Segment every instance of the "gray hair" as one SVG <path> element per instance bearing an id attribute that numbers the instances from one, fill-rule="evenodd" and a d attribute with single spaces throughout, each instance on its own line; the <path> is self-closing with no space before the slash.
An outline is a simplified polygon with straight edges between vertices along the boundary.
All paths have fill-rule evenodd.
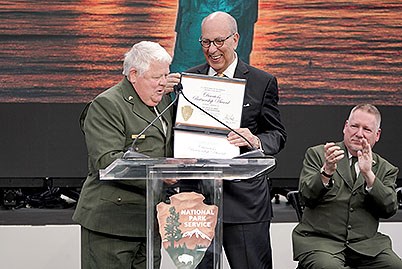
<path id="1" fill-rule="evenodd" d="M 224 16 L 227 22 L 227 26 L 228 26 L 231 33 L 235 33 L 239 31 L 238 30 L 236 19 L 229 14 L 225 12 L 219 11 L 217 11 L 210 14 L 202 20 L 201 27 L 202 27 L 205 21 L 217 17 Z"/>
<path id="2" fill-rule="evenodd" d="M 125 55 L 123 66 L 123 71 L 122 73 L 126 76 L 128 76 L 132 67 L 139 73 L 137 74 L 140 75 L 149 70 L 149 67 L 152 62 L 157 61 L 157 62 L 171 64 L 172 58 L 166 50 L 159 44 L 154 42 L 148 41 L 142 41 L 135 44 L 132 47 Z"/>
<path id="3" fill-rule="evenodd" d="M 381 121 L 381 114 L 379 110 L 374 105 L 368 104 L 361 104 L 354 106 L 350 113 L 349 118 L 349 120 L 351 116 L 355 111 L 360 110 L 364 111 L 375 116 L 377 123 L 377 128 L 380 129 Z"/>

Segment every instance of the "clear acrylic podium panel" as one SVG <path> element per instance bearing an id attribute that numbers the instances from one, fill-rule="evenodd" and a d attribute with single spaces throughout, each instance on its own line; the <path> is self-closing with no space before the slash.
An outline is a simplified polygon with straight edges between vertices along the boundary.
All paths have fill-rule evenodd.
<path id="1" fill-rule="evenodd" d="M 268 173 L 276 167 L 276 160 L 272 157 L 268 158 L 238 159 L 191 159 L 157 158 L 118 159 L 105 169 L 100 171 L 100 180 L 146 180 L 147 194 L 147 269 L 172 269 L 176 268 L 185 269 L 195 269 L 204 257 L 206 260 L 205 253 L 212 253 L 207 255 L 212 261 L 211 269 L 222 268 L 222 180 L 246 180 L 262 174 Z"/>

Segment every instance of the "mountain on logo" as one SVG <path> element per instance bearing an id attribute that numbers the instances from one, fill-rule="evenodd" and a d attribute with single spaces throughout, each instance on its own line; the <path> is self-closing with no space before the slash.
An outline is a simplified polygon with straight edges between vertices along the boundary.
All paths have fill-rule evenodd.
<path id="1" fill-rule="evenodd" d="M 194 235 L 197 238 L 207 239 L 207 240 L 211 241 L 213 240 L 204 233 L 197 228 L 196 229 L 189 231 L 183 233 L 182 237 L 185 238 L 185 237 L 192 238 Z"/>

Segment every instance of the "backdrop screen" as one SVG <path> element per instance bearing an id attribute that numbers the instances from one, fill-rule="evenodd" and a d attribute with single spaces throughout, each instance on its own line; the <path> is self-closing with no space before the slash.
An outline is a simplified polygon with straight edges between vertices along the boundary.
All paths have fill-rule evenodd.
<path id="1" fill-rule="evenodd" d="M 402 82 L 402 2 L 393 0 L 308 1 L 300 0 L 220 1 L 142 0 L 106 0 L 102 1 L 88 0 L 20 1 L 0 1 L 0 103 L 85 103 L 121 79 L 122 61 L 124 54 L 133 44 L 142 40 L 158 41 L 171 54 L 176 53 L 177 59 L 187 53 L 191 55 L 200 54 L 201 50 L 196 38 L 178 48 L 180 33 L 198 33 L 200 16 L 209 11 L 224 10 L 239 17 L 239 29 L 244 31 L 243 40 L 252 40 L 252 51 L 249 59 L 251 64 L 277 76 L 280 89 L 280 104 L 285 105 L 351 105 L 362 102 L 368 102 L 377 105 L 400 106 Z"/>

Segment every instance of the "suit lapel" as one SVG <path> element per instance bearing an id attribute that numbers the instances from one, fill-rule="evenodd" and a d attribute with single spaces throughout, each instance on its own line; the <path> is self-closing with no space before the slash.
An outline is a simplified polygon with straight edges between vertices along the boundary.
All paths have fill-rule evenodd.
<path id="1" fill-rule="evenodd" d="M 249 70 L 245 63 L 239 59 L 236 67 L 234 76 L 235 78 L 244 79 L 248 81 L 249 75 Z M 249 90 L 247 90 L 248 85 L 247 81 L 246 83 L 246 88 L 244 93 L 243 104 L 243 108 L 247 106 L 249 106 L 254 102 L 252 102 Z M 241 122 L 240 124 L 242 128 L 244 126 L 246 121 L 246 117 L 248 117 L 249 113 L 243 109 L 241 118 Z M 251 111 L 249 107 L 248 111 Z M 260 109 L 260 107 L 257 108 Z"/>
<path id="2" fill-rule="evenodd" d="M 337 165 L 337 172 L 349 187 L 351 189 L 353 189 L 354 183 L 352 179 L 352 176 L 349 162 L 348 153 L 348 152 L 343 142 L 338 145 L 344 150 L 345 153 L 345 157 L 340 160 Z"/>
<path id="3" fill-rule="evenodd" d="M 346 157 L 345 157 L 337 163 L 337 171 L 338 173 L 349 187 L 351 189 L 353 189 L 354 183 L 352 176 L 351 169 L 349 163 L 349 159 Z"/>
<path id="4" fill-rule="evenodd" d="M 248 73 L 249 71 L 247 67 L 244 62 L 242 62 L 239 58 L 238 62 L 237 67 L 236 66 L 234 77 L 237 78 L 244 79 L 248 79 Z"/>
<path id="5" fill-rule="evenodd" d="M 353 190 L 355 190 L 361 187 L 364 183 L 364 179 L 362 175 L 361 174 L 360 172 L 353 187 Z"/>
<path id="6" fill-rule="evenodd" d="M 338 145 L 344 150 L 345 154 L 345 157 L 341 160 L 338 163 L 337 168 L 337 172 L 349 187 L 350 189 L 355 190 L 359 188 L 363 185 L 364 185 L 364 179 L 360 172 L 357 178 L 355 183 L 354 181 L 353 183 L 352 176 L 349 160 L 347 150 L 343 142 Z M 378 157 L 374 152 L 373 155 L 373 160 L 372 169 L 374 173 L 375 174 L 376 174 L 378 167 L 377 162 L 378 164 Z"/>
<path id="7" fill-rule="evenodd" d="M 208 74 L 209 66 L 208 64 L 203 64 L 205 65 L 202 65 L 195 71 L 199 74 L 207 75 Z"/>
<path id="8" fill-rule="evenodd" d="M 360 172 L 357 178 L 356 183 L 353 188 L 353 190 L 357 189 L 363 185 L 364 185 L 365 181 L 364 178 Z M 374 153 L 373 152 L 373 157 L 372 170 L 375 175 L 377 174 L 378 167 L 377 162 L 378 164 L 378 156 Z"/>

